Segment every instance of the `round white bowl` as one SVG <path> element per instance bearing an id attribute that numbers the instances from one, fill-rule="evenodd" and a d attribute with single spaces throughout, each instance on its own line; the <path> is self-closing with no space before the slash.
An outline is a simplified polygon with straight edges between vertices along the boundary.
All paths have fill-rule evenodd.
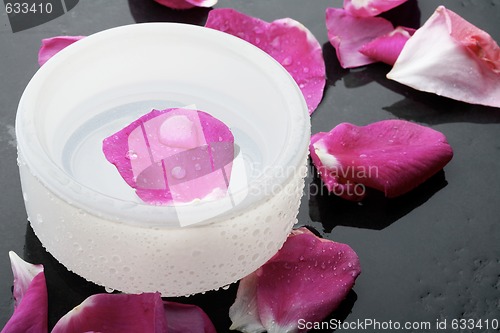
<path id="1" fill-rule="evenodd" d="M 128 293 L 159 291 L 164 296 L 187 295 L 219 288 L 246 276 L 267 261 L 281 246 L 295 222 L 303 189 L 310 130 L 310 120 L 304 99 L 294 80 L 281 65 L 259 49 L 240 39 L 221 32 L 197 26 L 169 23 L 149 23 L 119 27 L 97 33 L 72 44 L 51 58 L 34 76 L 24 92 L 19 105 L 16 124 L 21 181 L 28 217 L 35 232 L 46 249 L 68 269 L 97 284 Z M 215 200 L 181 206 L 152 206 L 142 202 L 102 155 L 102 140 L 152 109 L 194 105 L 224 122 L 233 132 L 238 151 L 233 167 L 230 186 L 231 200 Z"/>

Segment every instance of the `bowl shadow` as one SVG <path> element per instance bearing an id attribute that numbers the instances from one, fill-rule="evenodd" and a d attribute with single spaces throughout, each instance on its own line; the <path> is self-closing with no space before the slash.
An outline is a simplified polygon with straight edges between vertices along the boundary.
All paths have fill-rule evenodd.
<path id="1" fill-rule="evenodd" d="M 29 222 L 26 228 L 24 253 L 24 257 L 27 262 L 43 265 L 47 288 L 48 298 L 48 310 L 49 315 L 48 322 L 50 331 L 60 318 L 91 295 L 106 292 L 104 288 L 86 280 L 74 273 L 68 270 L 54 258 L 51 254 L 47 252 L 38 238 L 35 234 Z"/>

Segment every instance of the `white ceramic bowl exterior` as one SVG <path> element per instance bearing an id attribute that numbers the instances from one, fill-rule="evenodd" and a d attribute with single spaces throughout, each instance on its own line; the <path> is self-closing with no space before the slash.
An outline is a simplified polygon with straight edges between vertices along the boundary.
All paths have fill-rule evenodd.
<path id="1" fill-rule="evenodd" d="M 114 28 L 88 37 L 63 50 L 44 65 L 31 80 L 20 102 L 16 122 L 21 180 L 28 216 L 34 231 L 48 251 L 70 270 L 97 284 L 125 292 L 159 291 L 164 296 L 179 296 L 220 288 L 249 274 L 265 262 L 279 249 L 295 222 L 302 191 L 310 132 L 310 120 L 304 100 L 295 82 L 277 62 L 255 47 L 233 36 L 201 27 L 167 23 L 150 23 Z M 103 156 L 101 149 L 102 140 L 153 108 L 180 107 L 191 104 L 223 121 L 231 128 L 239 149 L 239 168 L 231 176 L 234 207 L 228 211 L 218 200 L 183 207 L 153 206 L 142 203 Z M 189 227 L 177 226 L 180 218 L 189 224 L 203 222 Z"/>

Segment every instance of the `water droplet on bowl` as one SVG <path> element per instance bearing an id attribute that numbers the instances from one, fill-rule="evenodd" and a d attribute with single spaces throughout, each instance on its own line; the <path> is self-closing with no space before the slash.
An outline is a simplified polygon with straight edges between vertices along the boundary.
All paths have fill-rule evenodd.
<path id="1" fill-rule="evenodd" d="M 126 156 L 125 157 L 130 160 L 134 160 L 137 159 L 138 155 L 137 154 L 134 150 L 129 150 L 126 154 Z"/>
<path id="2" fill-rule="evenodd" d="M 177 167 L 172 168 L 171 172 L 172 176 L 178 179 L 181 179 L 185 177 L 186 175 L 186 170 L 183 168 L 179 166 L 175 166 Z"/>
<path id="3" fill-rule="evenodd" d="M 270 43 L 271 46 L 275 48 L 280 48 L 281 40 L 280 42 L 280 37 L 278 36 L 274 38 Z"/>
<path id="4" fill-rule="evenodd" d="M 288 56 L 282 61 L 281 65 L 282 64 L 284 66 L 290 66 L 293 62 L 293 61 L 292 57 Z"/>

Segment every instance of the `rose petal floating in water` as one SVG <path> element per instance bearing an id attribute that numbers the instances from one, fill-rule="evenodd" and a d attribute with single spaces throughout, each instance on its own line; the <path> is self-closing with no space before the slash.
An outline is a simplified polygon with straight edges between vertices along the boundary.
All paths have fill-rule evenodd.
<path id="1" fill-rule="evenodd" d="M 167 324 L 167 333 L 216 333 L 215 327 L 209 318 L 203 310 L 197 306 L 193 305 L 174 302 L 164 301 L 164 307 Z"/>
<path id="2" fill-rule="evenodd" d="M 398 120 L 386 120 L 360 127 L 346 123 L 342 123 L 327 133 L 318 133 L 312 136 L 310 147 L 311 158 L 328 190 L 338 195 L 351 200 L 359 200 L 364 195 L 363 191 L 357 191 L 351 187 L 359 184 L 382 191 L 390 198 L 404 194 L 413 189 L 438 172 L 450 161 L 453 155 L 452 149 L 443 134 L 430 128 L 406 121 Z M 347 183 L 351 188 L 346 187 Z"/>
<path id="3" fill-rule="evenodd" d="M 394 65 L 401 51 L 408 40 L 414 33 L 415 29 L 402 27 L 398 27 L 388 34 L 376 38 L 370 42 L 362 46 L 359 50 L 361 53 L 377 61 L 383 62 L 390 65 Z"/>
<path id="4" fill-rule="evenodd" d="M 14 313 L 0 333 L 23 333 L 30 332 L 43 333 L 48 331 L 48 300 L 45 276 L 43 270 L 43 266 L 30 264 L 21 259 L 18 255 L 11 251 L 9 253 L 14 279 L 13 297 L 15 302 L 14 304 L 15 308 Z"/>
<path id="5" fill-rule="evenodd" d="M 55 36 L 57 37 L 47 38 L 42 40 L 42 44 L 38 54 L 38 62 L 40 66 L 44 65 L 47 61 L 57 53 L 66 47 L 76 42 L 85 37 L 86 36 Z"/>
<path id="6" fill-rule="evenodd" d="M 386 19 L 379 17 L 357 17 L 353 16 L 344 9 L 332 8 L 327 8 L 326 13 L 326 23 L 329 41 L 336 50 L 336 53 L 340 63 L 343 68 L 352 68 L 370 64 L 377 61 L 361 53 L 360 50 L 363 46 L 376 38 L 389 33 L 394 29 L 393 25 Z"/>
<path id="7" fill-rule="evenodd" d="M 269 23 L 259 19 L 243 14 L 232 9 L 215 9 L 210 12 L 205 26 L 214 29 L 239 37 L 263 50 L 284 66 L 298 84 L 305 98 L 310 114 L 316 109 L 323 96 L 323 91 L 326 81 L 325 65 L 320 44 L 311 32 L 299 22 L 289 18 L 280 19 Z"/>
<path id="8" fill-rule="evenodd" d="M 177 202 L 187 202 L 208 197 L 217 198 L 225 195 L 229 184 L 234 153 L 234 138 L 228 127 L 217 119 L 202 111 L 175 108 L 163 110 L 154 110 L 103 140 L 103 151 L 107 160 L 115 165 L 123 179 L 133 188 L 141 199 L 150 204 L 169 204 Z"/>
<path id="9" fill-rule="evenodd" d="M 102 332 L 109 332 L 134 333 L 139 332 L 150 333 L 167 332 L 167 325 L 162 300 L 159 293 L 145 293 L 143 294 L 96 294 L 89 297 L 60 319 L 53 328 L 52 333 Z"/>
<path id="10" fill-rule="evenodd" d="M 360 273 L 360 267 L 359 260 L 355 252 L 347 245 L 319 238 L 305 228 L 300 228 L 292 232 L 278 253 L 259 269 L 241 280 L 235 302 L 230 309 L 230 317 L 233 323 L 232 329 L 237 329 L 247 332 L 298 332 L 299 319 L 309 322 L 316 322 L 322 320 L 339 306 L 353 286 L 356 278 Z"/>
<path id="11" fill-rule="evenodd" d="M 419 28 L 406 44 L 392 70 L 387 74 L 388 78 L 399 82 L 415 89 L 432 93 L 468 103 L 500 107 L 500 48 L 490 35 L 471 24 L 455 13 L 440 5 L 420 29 Z"/>
<path id="12" fill-rule="evenodd" d="M 353 16 L 364 17 L 375 16 L 381 13 L 389 10 L 398 6 L 407 1 L 408 0 L 344 0 L 343 8 Z"/>
<path id="13" fill-rule="evenodd" d="M 174 9 L 189 9 L 195 7 L 210 7 L 214 6 L 217 2 L 217 0 L 153 0 L 160 4 L 168 7 Z"/>

